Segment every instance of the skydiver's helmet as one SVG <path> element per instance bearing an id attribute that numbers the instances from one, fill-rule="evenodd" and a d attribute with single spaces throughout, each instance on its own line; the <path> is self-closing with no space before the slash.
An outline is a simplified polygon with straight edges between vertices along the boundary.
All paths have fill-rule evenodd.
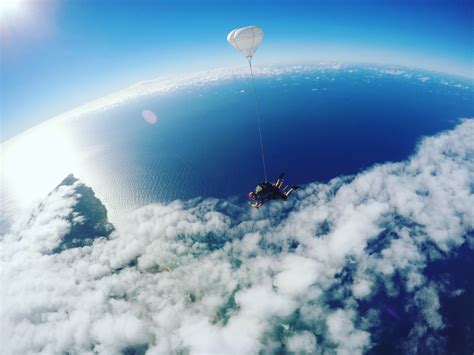
<path id="1" fill-rule="evenodd" d="M 249 192 L 248 194 L 248 198 L 251 199 L 255 199 L 257 197 L 255 193 L 253 192 Z"/>

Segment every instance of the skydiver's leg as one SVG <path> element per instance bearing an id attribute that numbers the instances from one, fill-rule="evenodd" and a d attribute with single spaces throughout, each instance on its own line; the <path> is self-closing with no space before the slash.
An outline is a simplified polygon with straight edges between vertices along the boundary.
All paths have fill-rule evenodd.
<path id="1" fill-rule="evenodd" d="M 278 178 L 278 179 L 275 184 L 275 186 L 279 189 L 280 189 L 284 181 L 284 177 L 285 175 L 283 172 Z"/>
<path id="2" fill-rule="evenodd" d="M 292 192 L 299 188 L 299 186 L 295 186 L 291 187 L 287 192 L 286 190 L 285 194 L 288 198 Z"/>

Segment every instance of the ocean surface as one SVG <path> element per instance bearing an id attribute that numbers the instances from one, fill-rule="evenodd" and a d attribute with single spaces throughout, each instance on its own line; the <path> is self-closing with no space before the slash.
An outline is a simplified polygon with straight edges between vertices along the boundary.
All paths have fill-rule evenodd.
<path id="1" fill-rule="evenodd" d="M 474 116 L 473 89 L 467 84 L 451 83 L 442 77 L 427 77 L 423 73 L 389 74 L 362 68 L 353 68 L 342 70 L 296 72 L 256 79 L 256 83 L 262 115 L 262 129 L 269 179 L 273 179 L 281 172 L 286 172 L 288 184 L 305 184 L 316 180 L 325 182 L 339 175 L 354 174 L 376 163 L 406 159 L 414 150 L 420 138 L 451 128 L 462 118 Z M 93 157 L 95 165 L 100 167 L 102 183 L 108 194 L 113 195 L 123 190 L 122 207 L 176 199 L 187 199 L 200 196 L 225 197 L 235 195 L 244 195 L 264 178 L 260 156 L 256 116 L 251 87 L 247 77 L 183 89 L 102 112 L 91 119 L 78 122 L 76 133 L 81 136 L 80 141 L 89 146 L 103 145 L 103 150 Z M 157 124 L 150 125 L 140 116 L 143 109 L 153 110 L 158 118 Z"/>
<path id="2" fill-rule="evenodd" d="M 258 183 L 264 180 L 259 148 L 256 114 L 250 78 L 245 75 L 191 85 L 184 85 L 174 90 L 128 101 L 117 106 L 81 116 L 64 124 L 74 143 L 74 150 L 82 155 L 79 164 L 49 182 L 52 188 L 71 172 L 93 188 L 112 214 L 152 203 L 199 197 L 215 197 L 244 196 Z M 413 152 L 421 138 L 453 127 L 464 117 L 474 117 L 473 81 L 445 75 L 406 69 L 351 66 L 332 68 L 307 67 L 303 66 L 257 75 L 256 84 L 262 119 L 262 130 L 269 180 L 273 180 L 282 172 L 287 173 L 287 183 L 300 185 L 315 181 L 325 182 L 337 176 L 355 174 L 375 164 L 406 159 Z M 152 111 L 158 118 L 152 125 L 142 117 L 143 110 Z M 43 159 L 54 159 L 53 153 Z"/>

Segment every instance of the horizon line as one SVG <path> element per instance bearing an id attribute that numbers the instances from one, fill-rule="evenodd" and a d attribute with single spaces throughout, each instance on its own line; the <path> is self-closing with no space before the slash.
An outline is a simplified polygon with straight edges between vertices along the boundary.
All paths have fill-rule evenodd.
<path id="1" fill-rule="evenodd" d="M 140 81 L 100 97 L 78 105 L 58 115 L 53 116 L 10 137 L 5 140 L 0 142 L 1 147 L 18 137 L 39 126 L 49 123 L 54 120 L 71 119 L 93 112 L 105 109 L 109 109 L 131 100 L 161 92 L 170 92 L 186 86 L 204 82 L 213 82 L 232 78 L 249 76 L 248 67 L 244 65 L 236 67 L 222 67 L 206 70 L 202 70 L 194 72 L 186 72 L 182 74 L 176 75 L 171 74 L 159 76 L 152 79 Z M 449 76 L 455 78 L 474 82 L 474 73 L 472 77 L 464 76 L 459 74 L 403 64 L 393 64 L 373 62 L 364 62 L 362 61 L 354 62 L 335 60 L 329 60 L 316 62 L 276 63 L 258 64 L 253 67 L 256 69 L 255 75 L 260 76 L 264 75 L 269 76 L 290 72 L 291 70 L 276 72 L 269 72 L 264 70 L 275 68 L 290 68 L 294 70 L 298 67 L 310 67 L 327 66 L 326 69 L 339 70 L 343 67 L 358 66 L 364 66 L 374 70 L 369 66 L 416 71 L 420 71 L 433 74 Z M 157 84 L 159 83 L 163 85 L 154 87 L 149 91 L 140 91 L 141 87 L 152 84 Z M 218 74 L 218 78 L 212 77 L 204 77 L 207 75 Z M 125 96 L 122 94 L 129 94 Z"/>

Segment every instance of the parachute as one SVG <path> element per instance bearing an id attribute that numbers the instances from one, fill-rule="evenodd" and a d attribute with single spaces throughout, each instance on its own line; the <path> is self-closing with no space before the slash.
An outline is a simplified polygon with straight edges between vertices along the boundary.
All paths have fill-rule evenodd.
<path id="1" fill-rule="evenodd" d="M 227 41 L 235 48 L 244 54 L 247 59 L 249 64 L 252 81 L 255 103 L 259 135 L 261 156 L 264 174 L 265 182 L 268 182 L 266 167 L 263 143 L 262 133 L 260 119 L 260 112 L 252 68 L 252 59 L 255 52 L 263 39 L 263 30 L 257 26 L 249 26 L 235 29 L 230 32 L 227 37 Z"/>
<path id="2" fill-rule="evenodd" d="M 227 39 L 230 44 L 235 48 L 242 52 L 249 61 L 250 61 L 258 47 L 262 41 L 263 37 L 263 33 L 262 29 L 257 26 L 246 26 L 248 27 L 238 28 L 233 30 L 228 34 Z"/>

